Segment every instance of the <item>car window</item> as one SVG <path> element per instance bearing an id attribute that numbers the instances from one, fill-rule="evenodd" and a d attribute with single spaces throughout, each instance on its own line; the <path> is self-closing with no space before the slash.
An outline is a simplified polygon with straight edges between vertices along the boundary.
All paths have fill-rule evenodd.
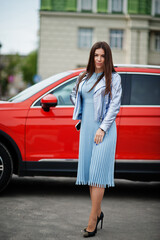
<path id="1" fill-rule="evenodd" d="M 59 106 L 70 105 L 72 106 L 73 105 L 70 99 L 70 95 L 73 88 L 77 79 L 77 77 L 73 78 L 75 79 L 70 80 L 65 83 L 62 84 L 51 91 L 48 93 L 53 94 L 57 97 L 58 103 L 57 105 Z M 128 100 L 128 94 L 126 94 L 130 91 L 127 91 L 127 88 L 125 80 L 126 76 L 126 74 L 122 73 L 120 73 L 122 86 L 122 105 L 123 105 L 127 104 Z M 40 99 L 33 105 L 36 106 L 40 106 L 41 104 L 41 99 Z"/>
<path id="2" fill-rule="evenodd" d="M 155 75 L 149 74 L 151 75 L 145 74 L 132 74 L 131 77 L 131 92 L 130 105 L 160 105 L 160 77 L 159 75 Z"/>
<path id="3" fill-rule="evenodd" d="M 74 79 L 62 85 L 53 91 L 52 93 L 57 97 L 58 101 L 58 105 L 73 105 L 70 99 L 70 94 L 75 84 L 75 82 L 77 78 L 74 78 Z M 122 99 L 123 105 L 126 104 L 126 98 L 123 97 L 124 94 L 126 90 L 125 79 L 126 75 L 122 73 L 120 73 L 122 86 L 122 90 L 123 94 L 122 95 Z"/>
<path id="4" fill-rule="evenodd" d="M 70 99 L 70 95 L 73 88 L 75 84 L 75 82 L 77 78 L 76 78 L 72 79 L 72 80 L 65 83 L 61 85 L 57 88 L 53 90 L 54 91 L 50 93 L 54 94 L 57 97 L 58 103 L 57 105 L 73 105 Z"/>
<path id="5" fill-rule="evenodd" d="M 75 84 L 75 82 L 77 78 L 78 77 L 74 78 L 62 84 L 51 91 L 48 93 L 53 94 L 57 97 L 58 102 L 57 104 L 58 106 L 63 105 L 73 105 L 70 99 L 70 95 L 73 88 Z M 41 104 L 41 99 L 40 99 L 33 105 L 36 106 L 40 106 Z"/>

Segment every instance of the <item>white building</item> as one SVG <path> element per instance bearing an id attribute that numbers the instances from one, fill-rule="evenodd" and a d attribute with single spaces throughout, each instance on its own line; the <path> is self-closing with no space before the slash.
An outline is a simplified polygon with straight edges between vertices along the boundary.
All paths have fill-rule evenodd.
<path id="1" fill-rule="evenodd" d="M 91 46 L 97 41 L 105 41 L 110 45 L 112 50 L 114 63 L 131 64 L 149 64 L 160 65 L 160 0 L 77 0 L 41 0 L 40 19 L 40 33 L 38 61 L 38 72 L 42 77 L 43 79 L 56 73 L 75 68 L 86 66 Z"/>

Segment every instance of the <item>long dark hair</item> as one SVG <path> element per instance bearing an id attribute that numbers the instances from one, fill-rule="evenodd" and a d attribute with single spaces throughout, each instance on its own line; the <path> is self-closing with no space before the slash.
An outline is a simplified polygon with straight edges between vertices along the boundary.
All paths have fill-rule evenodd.
<path id="1" fill-rule="evenodd" d="M 91 91 L 98 83 L 103 77 L 104 75 L 105 77 L 106 86 L 105 91 L 105 95 L 109 93 L 111 97 L 111 84 L 112 72 L 116 72 L 113 65 L 112 54 L 110 47 L 107 43 L 103 41 L 104 42 L 96 42 L 92 47 L 90 51 L 90 53 L 88 62 L 87 67 L 85 72 L 80 76 L 78 85 L 77 86 L 77 91 L 79 86 L 79 85 L 82 80 L 86 74 L 87 78 L 88 79 L 89 79 L 95 71 L 94 57 L 96 49 L 100 49 L 100 48 L 104 50 L 105 56 L 104 67 L 104 71 L 89 91 Z"/>

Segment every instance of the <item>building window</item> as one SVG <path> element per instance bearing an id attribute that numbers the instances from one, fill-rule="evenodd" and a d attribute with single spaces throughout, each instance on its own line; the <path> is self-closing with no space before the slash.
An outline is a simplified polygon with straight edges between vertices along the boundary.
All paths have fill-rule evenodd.
<path id="1" fill-rule="evenodd" d="M 155 0 L 155 15 L 160 15 L 160 0 Z"/>
<path id="2" fill-rule="evenodd" d="M 92 11 L 92 0 L 81 0 L 81 11 Z"/>
<path id="3" fill-rule="evenodd" d="M 160 52 L 160 33 L 156 33 L 155 38 L 155 50 L 159 52 Z"/>
<path id="4" fill-rule="evenodd" d="M 108 12 L 111 13 L 127 13 L 127 0 L 108 0 Z"/>
<path id="5" fill-rule="evenodd" d="M 97 1 L 99 0 L 77 0 L 77 11 L 80 12 L 91 12 L 96 13 L 97 11 L 97 6 L 98 2 Z"/>
<path id="6" fill-rule="evenodd" d="M 152 3 L 152 14 L 153 16 L 158 15 L 159 17 L 160 13 L 160 0 L 153 0 Z"/>
<path id="7" fill-rule="evenodd" d="M 112 0 L 112 12 L 123 12 L 123 0 Z"/>
<path id="8" fill-rule="evenodd" d="M 111 48 L 115 48 L 122 49 L 123 47 L 123 30 L 110 30 L 110 46 Z"/>
<path id="9" fill-rule="evenodd" d="M 96 0 L 77 0 L 77 11 L 80 12 L 92 12 L 93 10 L 93 2 Z"/>
<path id="10" fill-rule="evenodd" d="M 81 48 L 90 48 L 92 45 L 92 41 L 93 29 L 91 28 L 79 28 L 78 33 L 78 47 Z"/>

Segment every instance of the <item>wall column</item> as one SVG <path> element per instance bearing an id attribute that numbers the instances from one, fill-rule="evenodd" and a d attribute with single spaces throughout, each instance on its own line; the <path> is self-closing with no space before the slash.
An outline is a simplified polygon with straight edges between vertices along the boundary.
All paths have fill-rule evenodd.
<path id="1" fill-rule="evenodd" d="M 148 21 L 129 19 L 127 33 L 126 39 L 127 37 L 126 46 L 127 50 L 126 61 L 127 64 L 147 64 L 148 62 L 148 46 L 149 36 Z"/>

